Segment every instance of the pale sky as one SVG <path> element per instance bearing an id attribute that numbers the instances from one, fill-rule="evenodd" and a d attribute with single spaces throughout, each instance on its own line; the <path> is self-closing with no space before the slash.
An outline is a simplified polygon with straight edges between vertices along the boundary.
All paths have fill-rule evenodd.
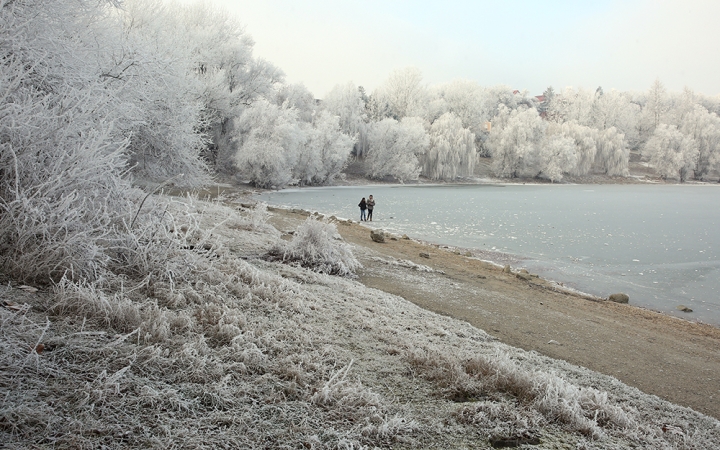
<path id="1" fill-rule="evenodd" d="M 234 13 L 255 41 L 254 55 L 272 62 L 286 72 L 286 82 L 303 84 L 320 99 L 335 85 L 350 82 L 364 86 L 369 93 L 383 82 L 393 70 L 413 66 L 421 69 L 426 83 L 432 85 L 459 79 L 473 80 L 484 86 L 503 84 L 538 96 L 550 85 L 557 91 L 569 86 L 578 87 L 646 91 L 657 77 L 669 91 L 681 91 L 686 85 L 701 94 L 720 95 L 720 0 L 702 0 L 541 1 L 519 0 L 468 1 L 456 0 L 430 1 L 386 0 L 210 0 Z"/>

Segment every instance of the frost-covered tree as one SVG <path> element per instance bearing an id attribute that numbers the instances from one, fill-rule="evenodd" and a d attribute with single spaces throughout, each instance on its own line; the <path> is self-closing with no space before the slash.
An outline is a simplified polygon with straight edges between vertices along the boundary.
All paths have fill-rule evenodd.
<path id="1" fill-rule="evenodd" d="M 642 154 L 655 169 L 662 178 L 677 178 L 682 182 L 686 181 L 694 169 L 697 158 L 698 150 L 696 142 L 690 137 L 684 135 L 674 126 L 660 123 L 643 149 Z"/>
<path id="2" fill-rule="evenodd" d="M 376 89 L 372 96 L 378 110 L 377 114 L 383 114 L 383 117 L 378 117 L 378 121 L 386 116 L 399 120 L 405 117 L 417 116 L 420 117 L 424 116 L 425 106 L 428 94 L 426 88 L 422 83 L 422 72 L 414 66 L 394 71 L 382 85 Z"/>
<path id="3" fill-rule="evenodd" d="M 623 135 L 615 127 L 611 127 L 603 131 L 598 131 L 596 140 L 597 144 L 597 149 L 595 161 L 596 166 L 604 173 L 611 176 L 627 176 L 629 163 L 629 151 Z"/>
<path id="4" fill-rule="evenodd" d="M 198 185 L 209 181 L 205 160 L 200 156 L 210 142 L 202 131 L 208 130 L 213 117 L 204 103 L 207 89 L 196 75 L 198 63 L 187 39 L 192 35 L 185 22 L 188 18 L 184 7 L 164 3 L 158 0 L 127 0 L 121 8 L 113 11 L 122 27 L 115 46 L 104 49 L 105 60 L 100 63 L 105 77 L 121 90 L 119 96 L 126 105 L 125 113 L 116 123 L 131 139 L 129 147 L 129 162 L 139 176 L 153 180 L 164 180 L 180 173 L 185 175 L 182 179 L 183 184 Z M 227 102 L 224 98 L 215 102 L 214 108 Z"/>
<path id="5" fill-rule="evenodd" d="M 476 162 L 477 155 L 474 144 L 475 138 L 473 133 L 462 125 L 462 121 L 452 113 L 445 113 L 432 124 L 429 131 L 430 139 L 430 145 L 422 160 L 422 174 L 433 180 L 451 180 L 461 177 L 472 176 Z"/>
<path id="6" fill-rule="evenodd" d="M 556 93 L 547 108 L 547 116 L 553 120 L 560 123 L 570 121 L 574 121 L 582 125 L 589 126 L 591 122 L 592 111 L 595 94 L 582 88 L 576 89 L 568 87 L 561 93 Z"/>
<path id="7" fill-rule="evenodd" d="M 582 176 L 587 174 L 591 171 L 595 158 L 597 150 L 597 130 L 586 126 L 580 125 L 573 121 L 554 126 L 559 128 L 559 133 L 573 140 L 575 148 L 576 160 L 576 165 L 568 172 L 574 175 Z"/>
<path id="8" fill-rule="evenodd" d="M 646 111 L 651 119 L 653 130 L 659 126 L 662 120 L 663 116 L 667 111 L 667 92 L 662 82 L 658 78 L 653 83 L 648 94 L 648 99 L 646 107 Z"/>
<path id="9" fill-rule="evenodd" d="M 339 117 L 339 124 L 344 133 L 355 138 L 355 143 L 354 152 L 357 157 L 364 157 L 367 152 L 369 147 L 368 138 L 366 106 L 362 91 L 351 82 L 343 85 L 336 85 L 325 97 L 322 102 L 323 109 Z"/>
<path id="10" fill-rule="evenodd" d="M 636 148 L 639 144 L 638 122 L 641 111 L 639 105 L 632 103 L 628 96 L 615 90 L 607 92 L 600 91 L 596 92 L 592 106 L 588 125 L 601 131 L 614 127 L 625 136 L 625 140 L 629 148 Z"/>
<path id="11" fill-rule="evenodd" d="M 669 98 L 666 89 L 660 80 L 656 79 L 653 83 L 648 91 L 638 95 L 637 102 L 642 106 L 642 111 L 639 117 L 637 126 L 641 143 L 645 143 L 652 135 L 655 129 L 662 123 L 667 123 L 666 117 L 669 107 Z"/>
<path id="12" fill-rule="evenodd" d="M 432 91 L 434 99 L 428 106 L 428 120 L 432 123 L 443 114 L 447 112 L 453 113 L 461 120 L 463 127 L 468 129 L 476 136 L 476 148 L 480 149 L 485 130 L 485 123 L 491 119 L 491 111 L 496 110 L 496 105 L 489 106 L 487 100 L 487 91 L 475 82 L 464 80 L 457 80 L 440 86 Z"/>
<path id="13" fill-rule="evenodd" d="M 117 11 L 123 23 L 123 50 L 116 55 L 120 69 L 128 68 L 121 78 L 132 75 L 135 82 L 130 86 L 156 90 L 155 85 L 166 97 L 144 98 L 138 93 L 142 110 L 172 111 L 177 121 L 194 132 L 196 140 L 203 138 L 202 142 L 171 142 L 186 134 L 164 126 L 149 126 L 140 130 L 151 138 L 141 141 L 141 163 L 146 163 L 154 153 L 161 161 L 170 148 L 180 151 L 200 151 L 205 161 L 220 172 L 231 172 L 234 150 L 232 120 L 257 99 L 273 97 L 275 85 L 282 80 L 283 73 L 270 63 L 252 56 L 253 41 L 244 31 L 238 20 L 222 9 L 216 8 L 206 2 L 187 4 L 171 3 L 160 0 L 126 0 Z M 150 134 L 154 129 L 167 130 L 157 139 Z M 187 107 L 196 114 L 194 118 L 183 112 Z M 131 89 L 127 98 L 133 98 Z"/>
<path id="14" fill-rule="evenodd" d="M 578 157 L 574 139 L 559 133 L 557 134 L 548 134 L 542 144 L 538 148 L 539 151 L 532 156 L 532 160 L 529 166 L 534 167 L 540 172 L 535 176 L 549 179 L 552 181 L 558 181 L 562 179 L 565 174 L 573 171 L 577 165 Z"/>
<path id="15" fill-rule="evenodd" d="M 424 155 L 429 145 L 430 139 L 423 125 L 422 119 L 415 117 L 406 117 L 399 122 L 390 118 L 372 124 L 368 135 L 369 149 L 366 161 L 367 173 L 371 178 L 382 178 L 388 175 L 392 176 L 401 182 L 417 179 L 421 171 L 420 158 Z"/>
<path id="16" fill-rule="evenodd" d="M 505 108 L 501 108 L 499 113 L 493 121 L 493 127 L 488 140 L 488 144 L 493 158 L 492 170 L 498 177 L 511 178 L 526 176 L 534 176 L 539 172 L 539 168 L 532 165 L 538 160 L 536 156 L 539 152 L 545 138 L 547 124 L 534 109 L 516 110 L 509 112 Z"/>
<path id="17" fill-rule="evenodd" d="M 504 107 L 511 111 L 518 107 L 518 97 L 513 93 L 513 89 L 506 85 L 496 85 L 485 89 L 484 109 L 488 111 L 488 117 L 496 117 L 500 112 L 500 106 Z"/>
<path id="18" fill-rule="evenodd" d="M 299 120 L 306 122 L 311 123 L 317 109 L 316 101 L 313 95 L 302 83 L 297 84 L 284 84 L 279 87 L 276 94 L 275 103 L 284 108 L 293 108 L 297 111 Z"/>
<path id="19" fill-rule="evenodd" d="M 296 110 L 292 108 L 283 108 L 267 101 L 261 100 L 255 102 L 243 112 L 241 116 L 235 120 L 236 142 L 238 149 L 235 156 L 235 162 L 239 175 L 259 187 L 282 187 L 290 183 L 293 179 L 293 170 L 297 163 L 300 152 L 307 140 L 307 134 L 299 124 Z"/>
<path id="20" fill-rule="evenodd" d="M 323 110 L 316 116 L 312 126 L 306 125 L 305 130 L 307 138 L 304 143 L 299 149 L 298 160 L 293 170 L 294 176 L 302 184 L 326 184 L 332 182 L 346 166 L 353 146 L 353 139 L 342 132 L 339 125 L 339 118 Z"/>
<path id="21" fill-rule="evenodd" d="M 720 160 L 720 118 L 716 113 L 711 113 L 701 106 L 696 104 L 691 111 L 686 114 L 682 119 L 679 130 L 683 134 L 693 139 L 698 149 L 694 170 L 694 177 L 697 179 L 702 179 L 708 175 L 710 171 L 720 169 L 718 163 Z"/>

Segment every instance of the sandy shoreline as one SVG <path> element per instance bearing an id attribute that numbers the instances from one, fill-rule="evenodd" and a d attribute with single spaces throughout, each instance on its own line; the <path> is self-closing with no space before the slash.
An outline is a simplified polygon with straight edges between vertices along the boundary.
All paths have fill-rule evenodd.
<path id="1" fill-rule="evenodd" d="M 677 404 L 720 418 L 720 335 L 720 329 L 709 325 L 691 322 L 641 308 L 604 301 L 591 301 L 580 293 L 558 292 L 555 285 L 539 278 L 523 279 L 512 273 L 504 273 L 498 265 L 465 256 L 461 253 L 434 245 L 396 237 L 383 243 L 372 242 L 369 227 L 343 221 L 336 226 L 344 239 L 355 246 L 357 255 L 364 267 L 359 273 L 360 281 L 367 286 L 400 296 L 426 309 L 462 320 L 489 333 L 504 343 L 579 365 L 616 378 L 629 385 Z M 279 229 L 291 229 L 307 217 L 307 212 L 274 209 L 274 222 Z M 409 261 L 433 270 L 418 275 L 417 279 L 408 278 L 407 273 L 392 270 L 392 264 L 382 263 L 383 259 L 390 261 Z"/>

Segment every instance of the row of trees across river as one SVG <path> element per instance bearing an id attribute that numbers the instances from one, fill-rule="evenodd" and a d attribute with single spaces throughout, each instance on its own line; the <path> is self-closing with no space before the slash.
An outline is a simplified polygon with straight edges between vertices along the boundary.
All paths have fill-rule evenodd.
<path id="1" fill-rule="evenodd" d="M 720 166 L 720 99 L 685 90 L 681 93 L 668 93 L 658 79 L 647 92 L 588 91 L 571 87 L 556 93 L 551 87 L 541 96 L 534 97 L 506 86 L 483 87 L 472 81 L 457 81 L 435 86 L 424 85 L 420 71 L 412 67 L 394 72 L 371 94 L 353 83 L 339 84 L 319 101 L 303 85 L 284 83 L 282 70 L 252 54 L 253 42 L 235 18 L 206 4 L 184 6 L 159 0 L 51 0 L 0 0 L 2 31 L 3 147 L 3 168 L 29 157 L 28 146 L 38 147 L 45 156 L 50 146 L 60 155 L 67 146 L 103 162 L 81 164 L 114 164 L 116 171 L 160 181 L 182 173 L 184 185 L 203 184 L 213 172 L 236 175 L 262 187 L 330 183 L 354 157 L 363 160 L 367 177 L 393 177 L 402 182 L 423 176 L 435 181 L 471 176 L 479 157 L 492 157 L 492 170 L 497 177 L 537 177 L 558 181 L 568 174 L 582 176 L 593 172 L 626 177 L 630 153 L 638 152 L 661 177 L 683 180 L 713 177 Z"/>

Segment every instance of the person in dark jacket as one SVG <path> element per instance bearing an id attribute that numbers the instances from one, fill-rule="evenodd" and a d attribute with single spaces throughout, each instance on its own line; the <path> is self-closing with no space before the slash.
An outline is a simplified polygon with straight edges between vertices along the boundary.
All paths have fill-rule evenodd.
<path id="1" fill-rule="evenodd" d="M 358 206 L 360 207 L 360 221 L 366 221 L 366 212 L 367 206 L 366 199 L 363 197 L 361 201 Z"/>
<path id="2" fill-rule="evenodd" d="M 375 205 L 375 202 L 373 196 L 374 195 L 370 195 L 366 203 L 368 212 L 367 213 L 367 219 L 368 221 L 372 221 L 373 213 L 373 209 Z"/>

